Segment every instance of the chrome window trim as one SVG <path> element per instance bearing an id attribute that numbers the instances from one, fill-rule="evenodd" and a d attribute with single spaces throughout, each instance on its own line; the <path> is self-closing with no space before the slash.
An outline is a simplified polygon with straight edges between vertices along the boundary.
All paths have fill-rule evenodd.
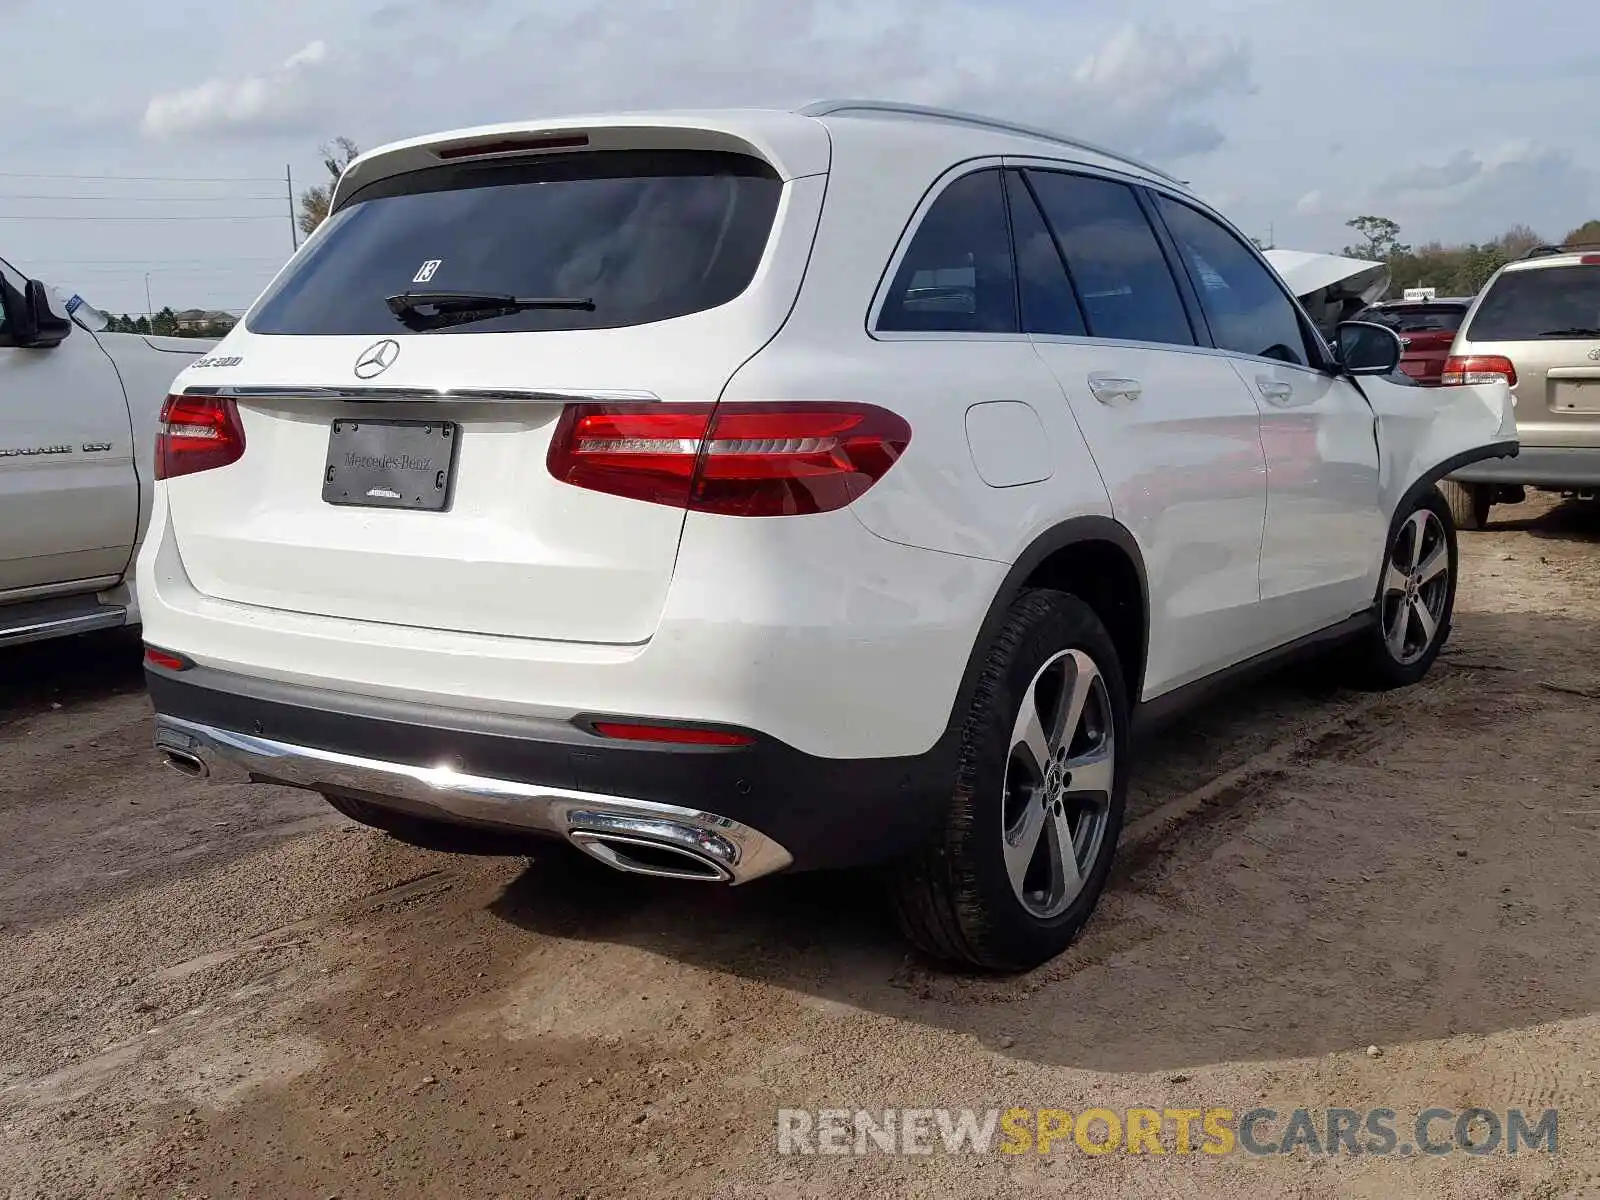
<path id="1" fill-rule="evenodd" d="M 1031 340 L 1029 334 L 1017 332 L 941 331 L 918 330 L 914 331 L 873 331 L 872 336 L 875 340 L 885 342 L 936 342 L 959 341 L 1013 342 L 1026 342 Z"/>

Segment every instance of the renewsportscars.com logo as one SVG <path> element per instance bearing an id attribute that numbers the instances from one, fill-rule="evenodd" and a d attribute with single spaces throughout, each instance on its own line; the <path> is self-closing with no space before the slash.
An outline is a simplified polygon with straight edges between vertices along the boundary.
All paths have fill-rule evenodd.
<path id="1" fill-rule="evenodd" d="M 1533 1117 L 1521 1110 L 1428 1108 L 1406 1118 L 1391 1108 L 1278 1111 L 1262 1107 L 1238 1113 L 1228 1108 L 1179 1108 L 999 1109 L 777 1110 L 776 1149 L 783 1155 L 1050 1154 L 1054 1153 L 1184 1155 L 1256 1155 L 1441 1156 L 1459 1152 L 1477 1156 L 1535 1151 L 1553 1155 L 1558 1151 L 1558 1110 L 1546 1108 Z"/>

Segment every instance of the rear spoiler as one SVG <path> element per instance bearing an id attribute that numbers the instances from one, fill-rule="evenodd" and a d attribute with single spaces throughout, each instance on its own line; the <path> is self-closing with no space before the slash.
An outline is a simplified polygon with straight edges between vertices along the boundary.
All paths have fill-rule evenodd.
<path id="1" fill-rule="evenodd" d="M 379 147 L 352 160 L 338 180 L 330 203 L 330 215 L 340 210 L 358 191 L 375 182 L 401 174 L 462 161 L 483 162 L 607 150 L 694 150 L 741 154 L 763 160 L 784 180 L 827 173 L 832 149 L 826 128 L 818 121 L 792 113 L 761 110 L 732 110 L 725 113 L 700 114 L 624 115 L 557 122 L 519 122 L 439 133 Z"/>

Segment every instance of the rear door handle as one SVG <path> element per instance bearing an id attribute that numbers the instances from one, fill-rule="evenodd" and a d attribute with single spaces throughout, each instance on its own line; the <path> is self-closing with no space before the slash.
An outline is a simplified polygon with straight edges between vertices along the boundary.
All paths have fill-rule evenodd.
<path id="1" fill-rule="evenodd" d="M 1283 405 L 1292 402 L 1294 391 L 1292 384 L 1267 377 L 1257 377 L 1257 386 L 1261 396 L 1270 403 L 1277 405 Z"/>
<path id="2" fill-rule="evenodd" d="M 1142 393 L 1142 384 L 1134 379 L 1093 372 L 1088 378 L 1088 384 L 1092 393 L 1098 401 L 1109 406 L 1115 406 L 1130 403 L 1138 399 Z"/>

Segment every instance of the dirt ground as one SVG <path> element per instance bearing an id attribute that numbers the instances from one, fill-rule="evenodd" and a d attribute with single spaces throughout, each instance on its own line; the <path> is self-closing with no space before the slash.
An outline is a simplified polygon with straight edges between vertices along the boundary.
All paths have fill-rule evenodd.
<path id="1" fill-rule="evenodd" d="M 1004 980 L 943 974 L 908 956 L 869 877 L 784 877 L 733 892 L 628 879 L 554 852 L 533 861 L 458 858 L 413 851 L 341 819 L 312 795 L 255 788 L 207 790 L 156 763 L 134 640 L 94 639 L 0 652 L 0 1186 L 20 1197 L 862 1197 L 1185 1196 L 1542 1197 L 1600 1194 L 1600 742 L 1594 731 L 1600 696 L 1600 511 L 1545 500 L 1496 511 L 1492 530 L 1466 536 L 1456 632 L 1436 671 L 1418 688 L 1380 696 L 1340 690 L 1318 672 L 1297 672 L 1225 697 L 1143 750 L 1120 865 L 1098 914 L 1071 952 L 1032 975 Z M 1559 1109 L 1559 1152 L 1428 1157 L 1083 1154 L 798 1157 L 776 1153 L 777 1108 L 1129 1108 L 1174 1108 Z"/>

